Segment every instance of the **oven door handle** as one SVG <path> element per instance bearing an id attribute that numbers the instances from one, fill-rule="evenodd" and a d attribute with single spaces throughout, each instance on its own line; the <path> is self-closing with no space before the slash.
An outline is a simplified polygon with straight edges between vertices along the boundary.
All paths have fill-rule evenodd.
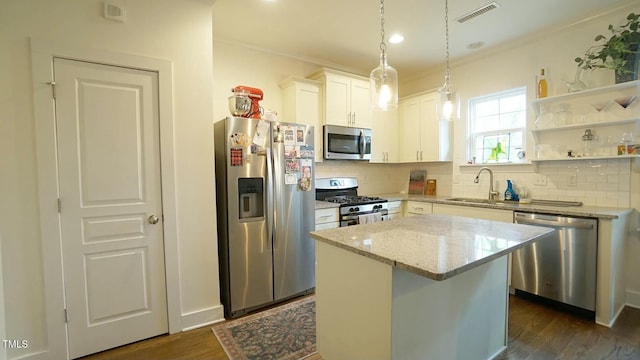
<path id="1" fill-rule="evenodd" d="M 388 211 L 373 211 L 375 212 L 356 214 L 342 215 L 340 219 L 342 220 L 340 221 L 357 220 L 359 219 L 359 215 L 363 215 L 377 213 L 381 213 L 382 218 L 383 218 L 388 215 Z"/>
<path id="2" fill-rule="evenodd" d="M 358 220 L 358 215 L 345 215 L 341 216 L 341 221 L 356 220 Z"/>

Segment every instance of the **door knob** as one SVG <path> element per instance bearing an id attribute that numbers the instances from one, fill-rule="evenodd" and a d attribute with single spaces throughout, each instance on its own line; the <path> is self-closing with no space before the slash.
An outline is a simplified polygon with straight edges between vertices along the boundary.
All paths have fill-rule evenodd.
<path id="1" fill-rule="evenodd" d="M 148 221 L 150 224 L 154 224 L 158 223 L 159 219 L 156 215 L 151 215 L 150 217 L 149 215 Z"/>

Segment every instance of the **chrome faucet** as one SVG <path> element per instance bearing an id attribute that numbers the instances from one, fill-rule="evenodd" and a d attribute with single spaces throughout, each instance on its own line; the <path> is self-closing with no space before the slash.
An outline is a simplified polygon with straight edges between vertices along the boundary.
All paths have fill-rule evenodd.
<path id="1" fill-rule="evenodd" d="M 494 191 L 493 184 L 493 174 L 492 170 L 487 167 L 482 167 L 479 171 L 477 175 L 474 180 L 474 184 L 479 182 L 479 177 L 482 171 L 485 170 L 489 172 L 490 178 L 489 193 L 488 200 L 490 201 L 494 201 L 498 199 L 498 192 Z"/>

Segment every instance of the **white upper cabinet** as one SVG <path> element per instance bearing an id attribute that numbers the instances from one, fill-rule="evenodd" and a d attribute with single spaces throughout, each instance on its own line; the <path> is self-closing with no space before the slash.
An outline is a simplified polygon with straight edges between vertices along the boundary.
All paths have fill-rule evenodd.
<path id="1" fill-rule="evenodd" d="M 370 89 L 368 79 L 363 77 L 328 69 L 323 69 L 310 75 L 309 78 L 320 81 L 323 85 L 322 97 L 323 123 L 327 124 L 365 128 L 371 128 L 372 126 L 370 103 Z"/>
<path id="2" fill-rule="evenodd" d="M 370 162 L 375 163 L 396 163 L 400 161 L 400 157 L 398 135 L 399 124 L 398 119 L 398 109 L 393 111 L 377 112 L 372 113 L 372 152 Z"/>
<path id="3" fill-rule="evenodd" d="M 314 126 L 314 137 L 315 161 L 319 162 L 323 161 L 323 131 L 321 117 L 320 99 L 321 83 L 317 81 L 303 78 L 290 77 L 278 83 L 282 90 L 282 113 L 280 117 L 280 121 L 287 122 L 296 123 Z"/>
<path id="4" fill-rule="evenodd" d="M 431 92 L 402 99 L 399 104 L 399 113 L 401 129 L 399 138 L 400 150 L 400 162 L 427 162 L 452 161 L 452 123 L 439 120 L 437 114 L 437 105 L 438 97 L 436 92 Z"/>

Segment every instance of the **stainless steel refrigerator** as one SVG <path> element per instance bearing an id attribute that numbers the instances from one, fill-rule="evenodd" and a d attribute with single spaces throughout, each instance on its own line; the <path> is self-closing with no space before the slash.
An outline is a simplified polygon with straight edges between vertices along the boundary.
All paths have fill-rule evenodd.
<path id="1" fill-rule="evenodd" d="M 314 145 L 313 127 L 308 125 L 274 122 L 251 118 L 229 117 L 214 123 L 214 130 L 218 237 L 221 296 L 227 318 L 235 317 L 267 305 L 313 291 L 315 286 L 315 247 L 309 233 L 315 229 Z"/>

